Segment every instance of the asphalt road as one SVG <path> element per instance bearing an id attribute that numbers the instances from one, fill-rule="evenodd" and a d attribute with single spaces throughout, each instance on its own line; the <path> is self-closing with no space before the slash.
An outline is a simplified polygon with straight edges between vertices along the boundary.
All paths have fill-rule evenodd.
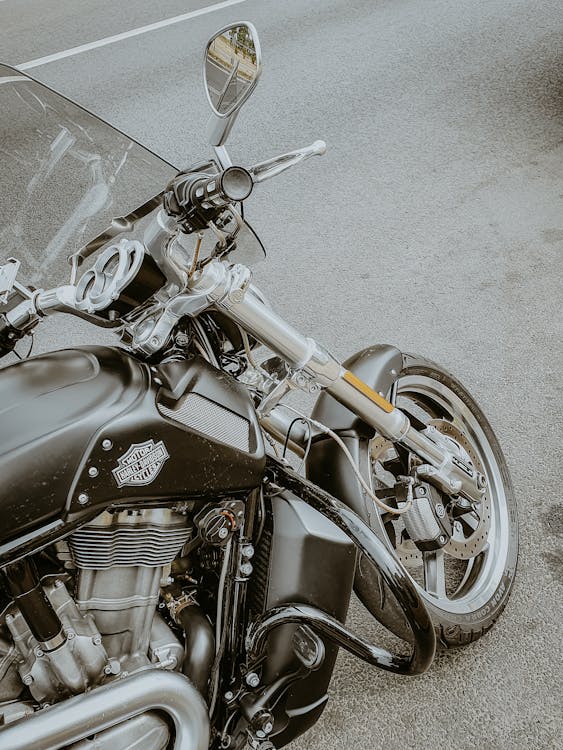
<path id="1" fill-rule="evenodd" d="M 332 688 L 332 699 L 321 721 L 295 748 L 431 748 L 445 746 L 462 749 L 561 748 L 561 619 L 563 506 L 561 501 L 563 184 L 563 6 L 560 0 L 321 0 L 246 0 L 239 4 L 33 68 L 30 73 L 81 102 L 179 165 L 208 154 L 205 140 L 206 104 L 200 77 L 202 49 L 210 33 L 223 24 L 242 18 L 254 21 L 260 33 L 264 57 L 263 80 L 241 115 L 230 141 L 233 158 L 245 165 L 322 137 L 328 142 L 328 155 L 263 186 L 253 197 L 250 213 L 269 250 L 268 262 L 257 268 L 256 278 L 281 313 L 342 357 L 372 342 L 387 341 L 439 361 L 464 380 L 485 409 L 504 446 L 517 491 L 521 525 L 521 561 L 511 602 L 497 627 L 480 642 L 463 651 L 440 655 L 428 674 L 415 680 L 395 678 L 341 655 Z M 131 1 L 5 0 L 0 1 L 0 60 L 12 64 L 23 63 L 209 5 L 191 0 Z M 60 323 L 46 328 L 40 346 L 94 339 L 98 333 Z M 349 622 L 366 634 L 372 629 L 368 617 L 355 605 Z"/>

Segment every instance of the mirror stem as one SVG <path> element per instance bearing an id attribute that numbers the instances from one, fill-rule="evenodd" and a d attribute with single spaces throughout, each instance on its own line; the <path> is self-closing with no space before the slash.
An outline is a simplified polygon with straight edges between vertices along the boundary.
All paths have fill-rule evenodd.
<path id="1" fill-rule="evenodd" d="M 224 170 L 233 165 L 233 163 L 227 150 L 225 146 L 221 145 L 222 146 L 214 146 L 213 149 L 220 166 Z"/>

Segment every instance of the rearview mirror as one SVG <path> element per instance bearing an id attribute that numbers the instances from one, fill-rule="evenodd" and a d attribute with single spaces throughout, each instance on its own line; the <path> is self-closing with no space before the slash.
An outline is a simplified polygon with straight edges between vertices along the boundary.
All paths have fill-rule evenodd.
<path id="1" fill-rule="evenodd" d="M 240 109 L 255 88 L 261 73 L 261 54 L 257 32 L 251 23 L 238 23 L 220 30 L 207 44 L 204 60 L 204 79 L 207 96 L 213 112 L 209 128 L 210 145 L 217 146 L 222 145 L 228 134 Z"/>

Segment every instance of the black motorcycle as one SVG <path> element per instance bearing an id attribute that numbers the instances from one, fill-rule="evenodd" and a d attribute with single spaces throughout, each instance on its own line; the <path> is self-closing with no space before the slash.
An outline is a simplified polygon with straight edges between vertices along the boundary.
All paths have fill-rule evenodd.
<path id="1" fill-rule="evenodd" d="M 322 714 L 338 649 L 343 648 L 372 665 L 400 674 L 420 674 L 431 664 L 437 642 L 448 648 L 474 641 L 493 625 L 508 600 L 517 559 L 516 507 L 504 458 L 490 425 L 462 384 L 436 364 L 386 345 L 373 346 L 342 362 L 280 318 L 253 283 L 249 266 L 265 253 L 244 215 L 244 204 L 257 184 L 326 149 L 322 141 L 247 168 L 233 165 L 224 144 L 240 108 L 259 80 L 262 56 L 253 26 L 240 23 L 221 30 L 207 45 L 203 72 L 212 113 L 208 130 L 214 158 L 180 171 L 98 118 L 15 69 L 0 65 L 0 149 L 2 156 L 0 303 L 0 506 L 3 519 L 0 538 L 0 746 L 1 750 L 71 748 L 75 750 L 280 748 L 311 727 Z M 84 346 L 31 357 L 35 328 L 53 313 L 67 313 L 118 335 L 122 346 Z M 391 653 L 354 634 L 345 624 L 352 589 L 377 620 L 405 641 L 409 652 Z M 318 395 L 311 415 L 294 408 L 285 398 L 296 389 Z"/>

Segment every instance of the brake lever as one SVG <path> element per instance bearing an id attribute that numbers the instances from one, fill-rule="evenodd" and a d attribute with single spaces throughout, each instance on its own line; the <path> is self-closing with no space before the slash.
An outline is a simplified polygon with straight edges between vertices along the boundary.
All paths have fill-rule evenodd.
<path id="1" fill-rule="evenodd" d="M 309 146 L 271 158 L 271 159 L 256 164 L 248 170 L 252 176 L 254 184 L 262 182 L 278 175 L 290 168 L 313 156 L 317 155 L 322 156 L 326 151 L 326 143 L 321 140 L 317 140 Z"/>

